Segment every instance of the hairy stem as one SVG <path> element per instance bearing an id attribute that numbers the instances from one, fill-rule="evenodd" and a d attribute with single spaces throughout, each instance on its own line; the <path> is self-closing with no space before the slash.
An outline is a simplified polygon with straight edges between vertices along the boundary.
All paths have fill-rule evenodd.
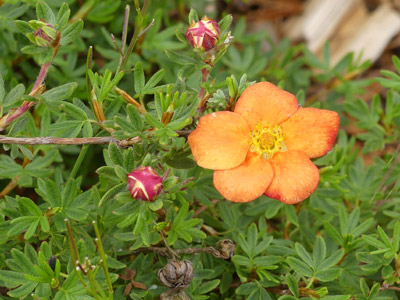
<path id="1" fill-rule="evenodd" d="M 113 289 L 111 281 L 108 270 L 107 261 L 107 260 L 102 243 L 100 233 L 96 222 L 94 220 L 93 223 L 96 236 L 96 243 L 98 250 L 100 256 L 102 260 L 102 264 L 104 271 L 105 277 L 107 282 L 109 294 L 109 298 L 113 300 Z"/>
<path id="2" fill-rule="evenodd" d="M 10 137 L 0 136 L 0 143 L 9 144 L 37 145 L 47 145 L 51 144 L 64 145 L 78 145 L 101 144 L 106 144 L 115 143 L 121 147 L 128 147 L 134 144 L 141 142 L 141 137 L 134 137 L 127 139 L 121 140 L 117 140 L 112 137 L 99 137 L 77 138 L 63 138 L 45 137 L 23 138 Z"/>

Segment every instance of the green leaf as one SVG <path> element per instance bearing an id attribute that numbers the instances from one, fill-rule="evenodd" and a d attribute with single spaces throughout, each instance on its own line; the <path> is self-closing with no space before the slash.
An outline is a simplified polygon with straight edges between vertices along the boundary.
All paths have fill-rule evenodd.
<path id="1" fill-rule="evenodd" d="M 252 250 L 246 239 L 244 237 L 242 233 L 239 233 L 238 238 L 238 244 L 247 255 L 247 256 L 251 257 L 251 254 Z"/>
<path id="2" fill-rule="evenodd" d="M 257 244 L 257 245 L 253 251 L 253 255 L 256 256 L 260 254 L 262 252 L 267 249 L 271 242 L 272 242 L 273 238 L 272 236 L 269 236 L 261 242 Z"/>
<path id="3" fill-rule="evenodd" d="M 77 190 L 76 184 L 74 179 L 69 179 L 65 185 L 63 189 L 61 194 L 62 202 L 65 207 L 69 206 L 74 199 L 76 195 L 76 188 Z"/>
<path id="4" fill-rule="evenodd" d="M 114 165 L 118 165 L 122 166 L 123 164 L 123 157 L 118 146 L 114 143 L 110 143 L 109 147 L 108 148 L 108 153 L 110 157 L 110 158 Z"/>
<path id="5" fill-rule="evenodd" d="M 307 264 L 300 260 L 296 258 L 292 257 L 288 257 L 287 260 L 290 267 L 298 273 L 299 273 L 304 276 L 309 277 L 311 277 L 315 274 L 314 273 L 310 267 Z"/>
<path id="6" fill-rule="evenodd" d="M 197 15 L 196 9 L 195 11 L 192 7 L 191 9 L 188 16 L 189 25 L 190 25 L 194 22 L 198 22 L 199 20 L 198 13 Z"/>
<path id="7" fill-rule="evenodd" d="M 51 8 L 44 2 L 37 2 L 36 5 L 36 12 L 37 18 L 38 20 L 42 19 L 47 22 L 53 25 L 55 24 L 55 16 Z"/>
<path id="8" fill-rule="evenodd" d="M 43 216 L 39 218 L 39 223 L 42 231 L 45 232 L 49 232 L 50 230 L 50 225 L 48 220 L 47 217 Z"/>
<path id="9" fill-rule="evenodd" d="M 28 228 L 28 229 L 24 235 L 24 238 L 27 240 L 31 238 L 35 233 L 39 223 L 39 219 L 37 219 L 33 221 Z"/>
<path id="10" fill-rule="evenodd" d="M 392 244 L 389 237 L 387 235 L 384 231 L 379 225 L 377 229 L 377 230 L 380 237 L 383 242 L 386 246 L 386 247 L 391 248 L 392 248 Z"/>
<path id="11" fill-rule="evenodd" d="M 358 237 L 369 229 L 374 223 L 375 222 L 373 218 L 372 218 L 367 219 L 367 220 L 360 224 L 355 228 L 351 231 L 351 233 L 354 237 Z"/>
<path id="12" fill-rule="evenodd" d="M 332 267 L 332 266 L 337 264 L 343 257 L 345 253 L 344 249 L 342 248 L 333 253 L 328 257 L 319 265 L 319 269 L 326 269 Z"/>
<path id="13" fill-rule="evenodd" d="M 340 233 L 336 230 L 337 229 L 330 224 L 330 223 L 325 221 L 323 224 L 324 227 L 326 231 L 329 235 L 338 245 L 342 245 L 343 243 L 343 238 Z"/>
<path id="14" fill-rule="evenodd" d="M 56 102 L 61 101 L 67 99 L 73 94 L 74 90 L 78 87 L 78 83 L 74 82 L 72 82 L 57 87 L 49 90 L 42 94 L 42 96 L 46 101 L 51 102 Z"/>
<path id="15" fill-rule="evenodd" d="M 139 130 L 139 132 L 143 130 L 143 122 L 140 114 L 137 109 L 133 105 L 129 104 L 127 107 L 127 112 L 132 125 L 138 132 Z"/>
<path id="16" fill-rule="evenodd" d="M 82 20 L 78 20 L 71 24 L 68 24 L 62 32 L 62 33 L 60 41 L 60 45 L 66 45 L 75 40 L 79 35 L 83 28 L 83 24 L 84 24 Z"/>
<path id="17" fill-rule="evenodd" d="M 75 119 L 83 121 L 88 119 L 88 117 L 85 111 L 77 106 L 73 104 L 67 102 L 63 102 L 61 106 L 64 111 L 66 112 L 69 117 L 73 117 Z"/>
<path id="18" fill-rule="evenodd" d="M 37 282 L 26 282 L 16 289 L 13 290 L 7 293 L 11 297 L 21 299 L 19 298 L 24 298 L 28 295 L 35 289 L 38 284 Z"/>
<path id="19" fill-rule="evenodd" d="M 14 248 L 14 249 L 11 250 L 11 254 L 13 258 L 20 268 L 22 270 L 26 273 L 33 275 L 36 275 L 36 272 L 34 270 L 34 266 L 30 259 L 24 253 L 19 250 Z"/>
<path id="20" fill-rule="evenodd" d="M 313 261 L 314 261 L 317 268 L 318 268 L 319 264 L 325 259 L 326 255 L 326 245 L 324 239 L 320 236 L 318 236 L 315 241 L 314 245 L 313 254 Z"/>
<path id="21" fill-rule="evenodd" d="M 196 294 L 205 294 L 210 292 L 219 286 L 220 282 L 219 278 L 214 280 L 200 283 L 202 284 L 198 286 L 195 291 Z"/>
<path id="22" fill-rule="evenodd" d="M 18 200 L 20 204 L 21 204 L 30 212 L 35 216 L 42 216 L 42 212 L 38 206 L 30 199 L 28 198 L 22 197 Z"/>
<path id="23" fill-rule="evenodd" d="M 254 258 L 253 262 L 255 266 L 262 267 L 273 266 L 280 262 L 283 259 L 279 256 L 275 256 L 271 255 L 269 256 L 262 256 Z"/>
<path id="24" fill-rule="evenodd" d="M 32 160 L 34 159 L 34 155 L 33 154 L 29 149 L 22 145 L 17 145 L 19 150 L 20 150 L 27 159 Z"/>
<path id="25" fill-rule="evenodd" d="M 8 156 L 6 155 L 0 155 L 0 178 L 14 178 L 18 176 L 22 171 L 23 170 L 22 166 L 14 162 L 15 161 Z"/>
<path id="26" fill-rule="evenodd" d="M 166 50 L 165 52 L 169 59 L 176 63 L 180 64 L 181 65 L 194 65 L 198 64 L 198 61 L 190 56 L 184 55 L 181 53 Z"/>
<path id="27" fill-rule="evenodd" d="M 17 20 L 14 22 L 17 28 L 21 33 L 25 35 L 25 34 L 33 32 L 32 31 L 32 29 L 28 22 L 20 20 Z"/>
<path id="28" fill-rule="evenodd" d="M 2 76 L 0 72 L 0 104 L 4 103 L 3 102 L 4 96 L 5 96 L 5 92 L 4 81 Z"/>
<path id="29" fill-rule="evenodd" d="M 165 162 L 171 167 L 177 169 L 188 169 L 196 167 L 197 164 L 196 163 L 193 159 L 186 157 L 174 157 L 171 159 L 167 159 Z"/>
<path id="30" fill-rule="evenodd" d="M 223 19 L 218 22 L 220 28 L 220 32 L 222 33 L 228 30 L 233 20 L 233 19 L 232 15 L 228 14 Z"/>
<path id="31" fill-rule="evenodd" d="M 11 106 L 17 102 L 23 96 L 25 92 L 25 88 L 23 84 L 19 84 L 9 91 L 3 102 L 4 107 Z M 1 87 L 1 83 L 0 81 L 0 85 Z M 1 95 L 1 91 L 0 89 L 0 93 Z"/>
<path id="32" fill-rule="evenodd" d="M 60 189 L 55 182 L 51 180 L 47 180 L 45 184 L 46 188 L 47 200 L 53 208 L 60 207 L 62 206 L 62 201 Z"/>
<path id="33" fill-rule="evenodd" d="M 30 55 L 34 55 L 42 53 L 46 51 L 46 48 L 36 45 L 28 45 L 24 47 L 21 50 L 22 53 Z"/>
<path id="34" fill-rule="evenodd" d="M 143 69 L 142 64 L 139 60 L 135 65 L 134 72 L 134 84 L 135 90 L 137 94 L 141 95 L 144 87 L 145 85 L 145 80 L 144 73 Z"/>
<path id="35" fill-rule="evenodd" d="M 253 251 L 256 247 L 257 246 L 258 232 L 256 225 L 253 222 L 249 227 L 247 231 L 247 241 L 250 248 L 251 253 L 253 253 Z"/>
<path id="36" fill-rule="evenodd" d="M 99 207 L 105 202 L 113 197 L 117 194 L 124 189 L 126 189 L 126 183 L 120 183 L 107 191 L 103 196 L 100 201 L 98 205 Z"/>
<path id="37" fill-rule="evenodd" d="M 340 268 L 337 267 L 333 267 L 333 268 L 322 270 L 318 270 L 315 275 L 316 278 L 321 281 L 326 282 L 332 281 L 339 277 L 341 271 Z"/>
<path id="38" fill-rule="evenodd" d="M 121 181 L 127 183 L 128 179 L 127 174 L 128 176 L 128 172 L 122 167 L 118 165 L 115 165 L 114 168 L 115 174 L 119 177 Z"/>
<path id="39" fill-rule="evenodd" d="M 296 243 L 295 245 L 295 249 L 299 257 L 311 267 L 314 269 L 315 267 L 314 261 L 312 259 L 310 255 L 307 251 L 300 243 Z"/>
<path id="40" fill-rule="evenodd" d="M 154 117 L 149 113 L 146 113 L 145 116 L 146 121 L 152 126 L 156 128 L 164 128 L 165 126 L 165 125 Z"/>
<path id="41" fill-rule="evenodd" d="M 295 278 L 294 276 L 289 273 L 286 276 L 286 283 L 288 286 L 293 295 L 297 298 L 299 297 L 299 291 L 298 282 Z"/>
<path id="42" fill-rule="evenodd" d="M 392 242 L 393 248 L 395 252 L 398 252 L 400 247 L 400 221 L 397 221 L 395 224 L 393 232 L 393 238 Z"/>
<path id="43" fill-rule="evenodd" d="M 143 94 L 146 94 L 148 90 L 149 90 L 156 86 L 158 82 L 162 80 L 165 74 L 165 70 L 163 69 L 161 69 L 155 73 L 148 81 L 145 85 L 143 89 Z M 137 90 L 136 92 L 138 93 Z M 135 89 L 136 91 L 136 88 Z"/>
<path id="44" fill-rule="evenodd" d="M 375 247 L 379 249 L 387 249 L 386 245 L 382 242 L 375 238 L 369 235 L 364 235 L 362 238 L 364 241 L 370 245 Z"/>
<path id="45" fill-rule="evenodd" d="M 292 205 L 287 205 L 285 206 L 284 207 L 285 213 L 287 217 L 290 222 L 297 226 L 299 226 L 299 223 L 297 214 L 294 206 Z"/>
<path id="46" fill-rule="evenodd" d="M 248 258 L 244 256 L 238 255 L 234 255 L 232 258 L 232 260 L 235 264 L 249 267 L 250 266 L 250 262 L 249 258 Z"/>
<path id="47" fill-rule="evenodd" d="M 0 270 L 0 280 L 4 281 L 10 288 L 13 288 L 19 285 L 26 283 L 27 281 L 24 277 L 22 273 L 18 272 L 11 271 L 5 270 Z"/>
<path id="48" fill-rule="evenodd" d="M 68 4 L 64 2 L 61 6 L 58 12 L 57 17 L 55 23 L 55 27 L 57 30 L 62 32 L 64 28 L 68 23 L 69 18 L 70 14 L 70 10 Z"/>

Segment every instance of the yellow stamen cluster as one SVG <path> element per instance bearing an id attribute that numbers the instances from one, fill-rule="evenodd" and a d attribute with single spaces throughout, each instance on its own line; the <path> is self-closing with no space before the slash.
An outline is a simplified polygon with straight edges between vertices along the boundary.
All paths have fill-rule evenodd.
<path id="1" fill-rule="evenodd" d="M 275 126 L 268 125 L 264 125 L 260 123 L 250 132 L 251 140 L 250 151 L 259 154 L 262 158 L 267 159 L 272 158 L 275 153 L 281 151 L 287 151 L 284 141 L 284 136 L 279 125 L 273 125 Z"/>

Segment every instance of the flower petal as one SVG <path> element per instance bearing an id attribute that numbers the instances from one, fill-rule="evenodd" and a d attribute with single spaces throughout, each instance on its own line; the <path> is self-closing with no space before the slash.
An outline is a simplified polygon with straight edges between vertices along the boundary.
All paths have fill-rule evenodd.
<path id="1" fill-rule="evenodd" d="M 313 108 L 300 108 L 296 113 L 280 125 L 285 136 L 285 144 L 288 150 L 300 150 L 306 153 L 311 158 L 319 157 L 325 155 L 332 147 L 337 134 L 340 121 L 339 116 L 336 112 L 328 110 Z"/>
<path id="2" fill-rule="evenodd" d="M 199 166 L 210 169 L 229 169 L 237 166 L 245 160 L 249 147 L 250 134 L 248 125 L 244 118 L 240 115 L 232 112 L 224 111 L 207 114 L 201 118 L 197 127 L 188 137 L 188 141 L 193 155 Z"/>
<path id="3" fill-rule="evenodd" d="M 247 121 L 252 130 L 259 122 L 268 123 L 272 125 L 278 124 L 286 120 L 298 110 L 298 104 L 295 96 L 287 92 L 268 82 L 261 82 L 252 85 L 245 90 L 240 97 L 237 103 L 234 111 L 242 115 Z"/>
<path id="4" fill-rule="evenodd" d="M 235 168 L 227 170 L 214 171 L 214 184 L 217 190 L 228 200 L 234 202 L 248 202 L 256 199 L 263 194 L 273 178 L 273 171 L 269 162 L 262 158 L 249 152 L 244 163 Z"/>
<path id="5" fill-rule="evenodd" d="M 320 176 L 318 168 L 314 165 L 305 153 L 301 151 L 287 151 L 285 152 L 278 152 L 268 161 L 271 163 L 274 173 L 274 177 L 270 185 L 265 192 L 265 195 L 271 198 L 277 199 L 287 204 L 294 204 L 304 200 L 314 192 L 318 185 Z"/>

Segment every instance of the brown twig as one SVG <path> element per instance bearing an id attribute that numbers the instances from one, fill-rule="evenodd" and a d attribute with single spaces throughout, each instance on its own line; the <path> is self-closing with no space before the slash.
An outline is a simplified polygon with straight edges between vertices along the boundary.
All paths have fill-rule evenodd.
<path id="1" fill-rule="evenodd" d="M 134 137 L 122 140 L 118 140 L 110 136 L 106 137 L 100 137 L 78 138 L 66 138 L 44 137 L 35 137 L 31 138 L 19 137 L 10 137 L 0 136 L 0 143 L 7 144 L 12 144 L 35 145 L 48 145 L 52 144 L 61 145 L 75 145 L 98 144 L 108 144 L 113 143 L 117 144 L 120 148 L 126 148 L 138 143 L 142 141 L 140 137 Z"/>
<path id="2" fill-rule="evenodd" d="M 12 179 L 0 193 L 0 199 L 1 199 L 10 193 L 18 184 L 18 183 L 20 176 L 16 176 L 16 177 Z"/>
<path id="3" fill-rule="evenodd" d="M 45 137 L 16 137 L 0 136 L 0 144 L 10 144 L 33 145 L 53 145 L 51 144 L 60 145 L 91 145 L 89 144 L 97 145 L 114 143 L 123 148 L 127 148 L 141 142 L 143 140 L 138 136 L 129 138 L 121 140 L 116 139 L 110 136 L 102 137 L 73 138 L 67 138 Z M 177 134 L 182 137 L 187 137 L 193 130 L 177 130 Z"/>
<path id="4" fill-rule="evenodd" d="M 0 193 L 0 199 L 1 199 L 7 195 L 15 188 L 18 186 L 18 183 L 20 176 L 19 174 L 18 176 L 14 177 L 6 186 Z M 32 161 L 25 157 L 23 163 L 22 162 L 22 167 L 24 168 Z"/>
<path id="5" fill-rule="evenodd" d="M 71 227 L 68 219 L 66 219 L 64 220 L 66 225 L 69 239 L 71 253 L 72 259 L 73 264 L 75 268 L 79 268 L 85 276 L 87 274 L 86 270 L 82 265 L 80 261 L 80 259 L 78 249 L 74 239 Z"/>

